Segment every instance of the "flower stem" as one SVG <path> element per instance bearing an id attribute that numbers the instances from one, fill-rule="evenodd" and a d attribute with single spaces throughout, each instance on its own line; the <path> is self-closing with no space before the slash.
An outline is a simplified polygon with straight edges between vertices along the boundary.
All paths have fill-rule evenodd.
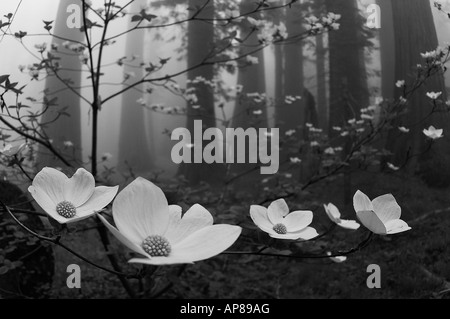
<path id="1" fill-rule="evenodd" d="M 18 157 L 17 156 L 17 155 L 14 156 L 15 160 L 15 163 L 20 169 L 25 176 L 31 181 L 33 181 L 33 177 L 32 179 L 31 177 L 25 170 L 21 164 L 21 163 Z"/>
<path id="2" fill-rule="evenodd" d="M 346 251 L 339 251 L 335 253 L 328 255 L 316 255 L 312 254 L 300 255 L 290 255 L 271 253 L 264 253 L 260 251 L 253 252 L 239 251 L 228 251 L 221 253 L 227 255 L 249 255 L 265 257 L 278 257 L 296 259 L 324 259 L 332 257 L 348 256 L 366 247 L 370 242 L 373 237 L 373 233 L 370 232 L 367 238 L 355 247 L 350 249 Z"/>
<path id="3" fill-rule="evenodd" d="M 60 242 L 60 236 L 53 238 L 41 235 L 32 230 L 25 225 L 17 219 L 15 215 L 11 212 L 10 208 L 1 201 L 0 200 L 0 204 L 3 208 L 13 219 L 18 225 L 28 233 L 39 239 L 39 240 L 49 242 L 64 249 L 73 255 L 85 262 L 97 268 L 107 272 L 113 274 L 127 278 L 136 278 L 136 276 L 134 275 L 121 273 L 107 268 L 99 265 L 93 262 L 79 254 L 64 244 Z"/>

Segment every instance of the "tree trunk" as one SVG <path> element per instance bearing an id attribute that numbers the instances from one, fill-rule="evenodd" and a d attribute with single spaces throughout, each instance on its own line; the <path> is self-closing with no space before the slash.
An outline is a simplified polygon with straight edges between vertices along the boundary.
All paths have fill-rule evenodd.
<path id="1" fill-rule="evenodd" d="M 149 140 L 147 136 L 144 108 L 136 101 L 143 97 L 143 86 L 138 86 L 133 89 L 129 90 L 122 95 L 122 108 L 120 120 L 120 135 L 118 161 L 118 168 L 122 171 L 127 171 L 130 166 L 134 172 L 141 173 L 145 173 L 151 170 L 153 165 L 150 151 Z M 144 52 L 144 41 L 145 31 L 139 30 L 127 34 L 126 47 L 126 56 L 128 60 L 134 55 L 138 55 L 142 57 Z M 142 68 L 135 68 L 125 65 L 124 70 L 125 73 L 134 72 L 136 78 L 130 78 L 126 83 L 130 84 L 144 76 L 144 72 Z M 146 4 L 147 0 L 141 0 L 133 2 L 130 9 L 133 12 L 139 12 Z M 136 23 L 130 23 L 130 27 Z"/>
<path id="2" fill-rule="evenodd" d="M 190 84 L 189 87 L 195 88 L 195 93 L 198 99 L 197 103 L 188 103 L 187 108 L 187 127 L 192 136 L 194 132 L 194 120 L 201 120 L 203 125 L 203 131 L 208 128 L 216 127 L 214 90 L 209 86 L 201 82 L 196 84 Z M 191 21 L 188 25 L 188 39 L 187 52 L 188 68 L 194 67 L 203 61 L 211 51 L 214 45 L 214 25 L 200 21 Z M 191 164 L 181 164 L 179 174 L 184 175 L 190 183 L 196 184 L 202 181 L 212 184 L 216 184 L 220 182 L 223 176 L 225 166 L 221 164 L 194 163 L 193 155 Z M 199 68 L 194 69 L 188 72 L 188 79 L 192 81 L 199 77 L 211 82 L 214 77 L 214 65 L 206 65 Z M 197 16 L 200 18 L 214 18 L 214 5 L 209 5 Z M 204 0 L 189 0 L 189 7 L 200 7 L 205 3 Z M 210 141 L 203 141 L 202 153 L 204 148 Z M 197 144 L 202 143 L 202 141 L 194 141 L 194 150 Z"/>
<path id="3" fill-rule="evenodd" d="M 317 95 L 318 117 L 319 127 L 325 130 L 328 128 L 328 107 L 327 102 L 326 79 L 326 68 L 325 64 L 326 50 L 324 46 L 324 35 L 316 35 L 316 66 L 317 88 Z"/>
<path id="4" fill-rule="evenodd" d="M 408 100 L 408 113 L 399 120 L 397 124 L 411 128 L 410 134 L 400 134 L 396 125 L 389 134 L 387 148 L 394 153 L 392 161 L 394 165 L 402 165 L 408 160 L 407 171 L 412 174 L 417 170 L 419 164 L 423 165 L 423 169 L 428 170 L 425 175 L 436 172 L 436 176 L 445 176 L 444 171 L 439 172 L 435 171 L 448 167 L 450 140 L 447 136 L 433 144 L 431 151 L 423 154 L 429 143 L 421 131 L 430 125 L 450 131 L 450 125 L 446 117 L 439 113 L 426 117 L 433 110 L 433 102 L 426 96 L 426 92 L 444 92 L 440 99 L 446 102 L 445 85 L 443 74 L 438 74 L 427 80 L 424 86 L 417 90 Z M 422 0 L 397 0 L 391 2 L 393 15 L 395 45 L 395 79 L 411 83 L 414 79 L 411 75 L 416 65 L 425 63 L 420 53 L 433 50 L 438 46 L 438 41 L 432 13 L 430 3 Z M 402 91 L 396 89 L 396 97 L 401 97 Z"/>
<path id="5" fill-rule="evenodd" d="M 340 30 L 329 33 L 329 54 L 330 76 L 330 94 L 329 113 L 328 130 L 330 138 L 338 137 L 338 132 L 332 128 L 336 126 L 342 126 L 350 119 L 359 116 L 361 108 L 369 106 L 369 96 L 364 55 L 364 49 L 365 45 L 362 25 L 356 0 L 325 0 L 325 4 L 328 12 L 332 12 L 341 15 L 340 24 Z M 343 185 L 344 193 L 344 203 L 348 205 L 351 201 L 351 169 L 347 168 L 344 175 Z M 343 156 L 349 152 L 350 146 L 350 141 L 346 140 L 344 149 Z"/>
<path id="6" fill-rule="evenodd" d="M 237 82 L 243 86 L 242 95 L 244 96 L 248 93 L 266 93 L 266 88 L 264 62 L 264 52 L 261 50 L 251 55 L 258 59 L 259 63 L 239 69 L 238 80 Z M 255 117 L 246 100 L 245 102 L 239 101 L 236 104 L 232 123 L 235 128 L 240 127 L 244 128 L 253 127 L 267 127 L 267 111 L 264 104 L 261 111 L 264 113 L 256 117 Z M 257 30 L 250 35 L 241 48 L 241 54 L 243 55 L 255 50 L 255 46 L 259 45 L 259 41 L 257 37 Z M 255 9 L 256 4 L 251 1 L 243 1 L 240 6 L 241 13 L 245 13 L 250 12 Z M 241 22 L 241 37 L 246 37 L 250 34 L 252 27 L 246 19 Z M 259 12 L 258 14 L 249 15 L 256 19 L 260 18 Z"/>
<path id="7" fill-rule="evenodd" d="M 329 33 L 330 69 L 330 94 L 329 117 L 329 133 L 330 137 L 335 137 L 337 132 L 332 129 L 335 126 L 341 126 L 349 119 L 354 117 L 359 114 L 359 109 L 369 106 L 369 95 L 367 83 L 366 69 L 363 52 L 364 46 L 362 36 L 362 28 L 360 21 L 358 8 L 355 0 L 325 0 L 327 11 L 342 15 L 340 22 L 340 29 Z"/>
<path id="8" fill-rule="evenodd" d="M 377 0 L 377 3 L 380 7 L 382 13 L 381 16 L 381 28 L 379 32 L 380 36 L 381 69 L 382 85 L 382 98 L 390 100 L 394 98 L 395 84 L 396 80 L 395 75 L 395 49 L 394 26 L 392 7 L 392 0 Z"/>
<path id="9" fill-rule="evenodd" d="M 243 86 L 241 96 L 236 103 L 231 124 L 231 128 L 243 128 L 244 130 L 248 128 L 268 128 L 267 107 L 266 102 L 264 101 L 256 105 L 245 96 L 249 93 L 266 93 L 264 52 L 261 50 L 251 55 L 258 59 L 258 63 L 239 69 L 238 78 L 237 83 Z M 245 176 L 239 179 L 236 184 L 247 189 L 250 185 L 254 185 L 254 180 L 258 178 L 259 170 L 255 170 L 258 164 L 252 164 L 248 163 L 244 164 L 232 164 L 230 171 L 236 175 L 240 175 L 244 174 Z M 241 21 L 241 38 L 246 38 L 245 44 L 241 48 L 240 54 L 246 54 L 254 50 L 259 43 L 257 36 L 258 32 L 254 31 L 249 37 L 253 26 L 246 20 Z M 256 5 L 253 1 L 243 1 L 240 5 L 240 9 L 241 13 L 248 13 L 255 9 Z M 246 145 L 246 158 L 248 162 L 249 150 L 252 147 L 255 152 L 254 145 Z M 260 19 L 260 13 L 249 15 L 256 19 Z M 260 114 L 253 113 L 258 110 Z"/>
<path id="10" fill-rule="evenodd" d="M 304 88 L 303 83 L 303 41 L 298 41 L 295 43 L 289 44 L 284 46 L 284 64 L 285 68 L 283 74 L 283 99 L 278 105 L 276 112 L 276 121 L 280 130 L 280 135 L 284 136 L 285 132 L 293 129 L 297 129 L 297 134 L 298 138 L 302 138 L 300 127 L 304 125 L 305 121 L 305 104 L 303 98 L 290 104 L 286 103 L 284 99 L 287 96 L 298 97 L 302 97 Z M 300 11 L 298 6 L 294 6 L 286 11 L 286 26 L 288 34 L 294 34 L 301 32 L 302 26 L 301 27 Z M 287 155 L 282 152 L 279 156 L 281 161 L 285 160 Z"/>
<path id="11" fill-rule="evenodd" d="M 55 76 L 51 76 L 46 79 L 45 86 L 46 90 L 48 90 L 47 99 L 50 100 L 57 97 L 57 105 L 49 108 L 42 117 L 42 123 L 52 122 L 46 126 L 44 131 L 53 142 L 52 145 L 63 154 L 66 159 L 75 166 L 81 165 L 82 159 L 82 146 L 81 131 L 80 106 L 81 100 L 77 94 L 67 88 L 65 84 Z M 67 27 L 67 7 L 72 4 L 80 5 L 80 1 L 76 0 L 61 0 L 59 4 L 57 16 L 54 26 L 54 32 L 61 37 L 80 42 L 84 40 L 84 34 L 77 29 L 72 29 Z M 40 146 L 37 158 L 37 169 L 47 166 L 64 168 L 66 166 L 45 148 Z M 71 79 L 70 85 L 76 92 L 81 93 L 82 72 L 78 72 L 61 70 L 57 72 L 61 79 Z M 83 67 L 78 56 L 74 55 L 65 55 L 51 52 L 61 58 L 59 62 L 61 66 L 65 69 L 81 70 Z M 59 51 L 68 51 L 63 46 L 64 40 L 53 38 L 52 44 L 57 45 Z M 60 111 L 67 106 L 65 111 L 68 115 L 57 118 Z M 65 146 L 63 142 L 71 142 L 73 146 Z M 59 92 L 55 94 L 51 92 Z"/>

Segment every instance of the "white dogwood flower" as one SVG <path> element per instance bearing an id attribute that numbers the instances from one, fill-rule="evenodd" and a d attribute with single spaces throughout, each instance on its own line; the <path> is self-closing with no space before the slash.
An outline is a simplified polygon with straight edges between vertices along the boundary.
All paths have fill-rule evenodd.
<path id="1" fill-rule="evenodd" d="M 433 140 L 439 139 L 443 137 L 443 129 L 437 129 L 433 126 L 431 126 L 427 129 L 424 129 L 423 132 L 427 137 Z"/>
<path id="2" fill-rule="evenodd" d="M 0 153 L 6 156 L 15 156 L 21 153 L 27 146 L 26 142 L 22 144 L 14 146 L 11 144 L 7 144 L 4 148 L 0 150 Z"/>
<path id="3" fill-rule="evenodd" d="M 345 228 L 343 229 L 355 230 L 359 229 L 360 225 L 360 224 L 353 220 L 344 220 L 340 218 L 341 214 L 339 210 L 334 204 L 330 203 L 328 205 L 324 205 L 324 208 L 327 215 L 330 219 L 330 220 L 336 224 L 340 227 Z"/>
<path id="4" fill-rule="evenodd" d="M 253 221 L 261 230 L 269 234 L 272 238 L 292 240 L 309 240 L 319 235 L 314 228 L 308 226 L 312 223 L 313 217 L 313 213 L 310 211 L 296 211 L 289 213 L 289 209 L 287 204 L 284 199 L 280 199 L 271 203 L 268 208 L 257 205 L 252 205 L 250 209 L 250 214 Z"/>
<path id="5" fill-rule="evenodd" d="M 429 98 L 433 100 L 437 100 L 442 94 L 442 92 L 429 92 L 425 94 L 429 97 Z"/>
<path id="6" fill-rule="evenodd" d="M 383 195 L 376 198 L 372 201 L 363 193 L 361 191 L 357 191 L 354 196 L 353 201 L 354 208 L 358 218 L 364 226 L 374 233 L 381 235 L 389 235 L 403 232 L 411 229 L 406 222 L 400 219 L 401 215 L 401 209 L 392 194 Z"/>
<path id="7" fill-rule="evenodd" d="M 406 85 L 404 84 L 406 83 L 405 80 L 398 80 L 396 83 L 396 87 L 401 88 Z"/>
<path id="8" fill-rule="evenodd" d="M 388 168 L 394 171 L 396 171 L 400 170 L 400 167 L 398 167 L 393 164 L 388 162 L 387 164 Z"/>
<path id="9" fill-rule="evenodd" d="M 65 147 L 70 148 L 74 146 L 73 142 L 69 141 L 64 141 L 63 144 Z"/>
<path id="10" fill-rule="evenodd" d="M 113 200 L 118 190 L 118 186 L 114 187 L 107 187 L 103 186 L 95 187 L 95 181 L 92 174 L 82 168 L 78 169 L 74 175 L 70 178 L 58 170 L 51 168 L 44 168 L 37 174 L 28 190 L 39 206 L 51 217 L 62 224 L 75 222 L 89 217 L 101 210 Z"/>
<path id="11" fill-rule="evenodd" d="M 169 206 L 166 198 L 161 189 L 149 181 L 139 177 L 119 193 L 113 204 L 113 217 L 116 227 L 112 226 L 106 219 L 99 215 L 100 219 L 119 241 L 133 251 L 143 256 L 129 260 L 130 263 L 139 263 L 155 265 L 183 264 L 208 259 L 221 253 L 228 248 L 237 240 L 241 233 L 242 227 L 222 224 L 213 225 L 213 217 L 206 209 L 199 205 L 194 205 L 182 216 L 182 208 L 175 205 Z"/>

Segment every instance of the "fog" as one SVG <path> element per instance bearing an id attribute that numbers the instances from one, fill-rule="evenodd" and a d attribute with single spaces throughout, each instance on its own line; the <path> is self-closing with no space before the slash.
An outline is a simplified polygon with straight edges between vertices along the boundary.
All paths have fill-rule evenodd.
<path id="1" fill-rule="evenodd" d="M 174 141 L 171 141 L 167 132 L 186 125 L 186 115 L 163 114 L 150 110 L 151 106 L 160 105 L 182 109 L 186 107 L 186 100 L 161 87 L 152 87 L 152 94 L 142 94 L 134 90 L 110 100 L 102 106 L 99 119 L 99 136 L 98 155 L 108 153 L 113 156 L 106 164 L 110 167 L 117 167 L 121 170 L 127 170 L 131 165 L 135 172 L 164 171 L 167 176 L 173 176 L 177 170 L 177 165 L 168 160 Z M 105 68 L 100 94 L 102 98 L 115 94 L 123 85 L 131 83 L 140 71 L 134 67 L 120 66 L 115 63 L 122 57 L 136 55 L 134 62 L 152 63 L 161 58 L 171 58 L 162 70 L 154 74 L 155 77 L 174 74 L 187 68 L 185 50 L 178 50 L 187 39 L 186 26 L 174 26 L 149 31 L 145 30 L 117 38 L 114 45 L 105 49 L 103 64 L 109 66 Z M 19 65 L 27 65 L 37 62 L 35 45 L 45 43 L 50 46 L 52 38 L 44 33 L 42 21 L 65 20 L 64 16 L 57 17 L 58 5 L 60 1 L 51 0 L 29 1 L 10 0 L 2 2 L 0 14 L 15 13 L 13 22 L 9 29 L 13 32 L 26 31 L 30 35 L 23 39 L 23 43 L 10 36 L 2 36 L 0 43 L 1 60 L 0 74 L 9 74 L 13 80 L 26 85 L 24 96 L 36 97 L 41 95 L 46 83 L 43 77 L 32 82 L 27 71 L 19 72 Z M 318 101 L 317 78 L 314 48 L 306 44 L 303 51 L 306 58 L 303 63 L 304 73 L 304 86 Z M 91 113 L 87 102 L 81 101 L 81 145 L 77 145 L 82 151 L 83 162 L 89 162 L 92 131 Z M 274 46 L 264 49 L 266 84 L 266 94 L 272 99 L 275 95 L 275 87 Z M 440 43 L 446 43 L 450 38 L 449 30 L 450 20 L 437 10 L 432 10 Z M 374 31 L 374 49 L 366 52 L 367 57 L 366 64 L 368 72 L 381 71 L 378 35 L 378 31 Z M 159 17 L 169 16 L 177 11 L 182 15 L 187 6 L 179 5 L 171 8 L 163 7 L 153 7 L 148 3 L 150 12 Z M 372 102 L 380 95 L 381 79 L 379 74 L 367 78 L 371 94 L 370 98 Z M 226 106 L 222 109 L 217 107 L 220 102 L 216 101 L 216 111 L 220 119 L 227 119 L 233 115 L 234 101 L 222 101 Z M 110 25 L 108 36 L 118 34 L 131 26 L 127 19 L 120 19 Z M 82 88 L 80 93 L 89 100 L 93 99 L 89 79 L 82 75 Z M 228 87 L 236 87 L 237 75 L 222 72 L 221 77 Z M 147 1 L 136 1 L 128 8 L 129 12 L 138 13 Z M 174 77 L 179 87 L 186 87 L 187 73 Z M 275 124 L 273 106 L 267 109 L 268 122 L 272 128 Z M 375 1 L 359 1 L 360 11 L 365 15 L 365 7 Z M 92 37 L 99 39 L 102 30 L 98 28 L 92 28 Z M 288 66 L 285 72 L 296 72 L 296 66 Z M 102 5 L 103 1 L 93 0 L 93 8 Z M 450 8 L 450 1 L 444 1 L 444 9 Z M 141 97 L 147 106 L 137 102 Z M 223 122 L 217 121 L 217 126 L 223 128 Z M 124 83 L 125 74 L 132 75 Z M 135 40 L 130 47 L 130 35 Z M 121 0 L 117 4 L 122 5 L 128 2 Z M 60 135 L 63 140 L 65 133 L 60 131 Z M 63 104 L 67 101 L 58 101 Z"/>

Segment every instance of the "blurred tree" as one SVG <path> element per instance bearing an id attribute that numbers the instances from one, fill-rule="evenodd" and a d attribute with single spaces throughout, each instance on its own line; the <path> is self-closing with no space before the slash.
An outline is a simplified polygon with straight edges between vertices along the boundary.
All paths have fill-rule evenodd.
<path id="1" fill-rule="evenodd" d="M 367 81 L 365 54 L 365 48 L 370 45 L 367 40 L 369 36 L 365 31 L 357 0 L 325 0 L 326 11 L 341 15 L 341 19 L 337 22 L 340 24 L 340 30 L 328 33 L 329 61 L 329 112 L 328 131 L 330 138 L 340 137 L 338 132 L 332 128 L 336 126 L 341 126 L 346 123 L 349 119 L 359 116 L 361 108 L 369 106 L 369 93 Z M 351 180 L 351 170 L 349 168 L 344 175 L 344 202 L 348 205 L 351 201 L 352 193 Z M 351 141 L 347 139 L 345 149 L 342 154 L 344 157 L 351 147 Z"/>
<path id="2" fill-rule="evenodd" d="M 285 102 L 285 97 L 289 96 L 296 97 L 302 97 L 304 88 L 304 61 L 303 46 L 304 44 L 302 40 L 297 40 L 294 42 L 283 46 L 284 68 L 281 72 L 283 76 L 281 99 L 277 105 L 276 112 L 276 121 L 277 125 L 280 129 L 280 135 L 282 136 L 288 131 L 304 125 L 305 121 L 305 102 L 303 98 L 289 104 Z M 284 19 L 288 35 L 295 34 L 302 31 L 302 22 L 303 18 L 302 9 L 300 4 L 295 4 L 285 11 Z M 298 137 L 302 138 L 301 130 L 297 130 Z M 282 161 L 285 155 L 281 157 Z"/>
<path id="3" fill-rule="evenodd" d="M 303 139 L 304 133 L 300 128 L 305 127 L 305 123 L 310 123 L 317 126 L 317 111 L 314 97 L 308 90 L 304 88 L 304 40 L 295 40 L 295 42 L 290 41 L 275 51 L 276 71 L 276 88 L 277 96 L 276 121 L 277 125 L 280 129 L 280 134 L 284 135 L 286 131 L 297 129 L 297 135 L 299 139 Z M 288 35 L 292 35 L 304 32 L 302 24 L 304 17 L 304 11 L 309 4 L 296 3 L 292 5 L 286 10 L 279 10 L 278 21 L 286 24 L 286 28 Z M 287 103 L 285 98 L 289 96 L 294 97 L 302 97 L 292 102 Z M 282 158 L 288 155 L 285 151 L 281 151 Z"/>
<path id="4" fill-rule="evenodd" d="M 329 114 L 328 106 L 327 79 L 327 56 L 328 48 L 326 48 L 325 43 L 327 39 L 327 34 L 318 34 L 315 38 L 315 49 L 316 59 L 315 63 L 316 67 L 317 99 L 318 125 L 320 128 L 326 131 L 328 128 L 328 124 Z M 311 2 L 312 10 L 315 16 L 320 16 L 321 13 L 325 11 L 325 6 L 323 0 L 315 1 Z"/>
<path id="5" fill-rule="evenodd" d="M 245 97 L 250 93 L 255 93 L 266 94 L 265 66 L 264 51 L 260 50 L 250 55 L 257 59 L 258 63 L 239 68 L 237 83 L 243 86 L 241 97 L 237 99 L 232 120 L 231 127 L 247 129 L 251 127 L 258 128 L 268 128 L 267 103 L 265 99 L 261 102 L 255 104 Z M 258 37 L 258 33 L 247 19 L 240 21 L 240 38 L 245 41 L 240 50 L 240 55 L 244 55 L 254 51 L 260 44 Z M 239 6 L 241 14 L 246 14 L 247 17 L 251 17 L 259 21 L 262 17 L 260 12 L 251 14 L 247 14 L 256 9 L 257 3 L 250 1 L 242 1 Z M 239 175 L 254 169 L 256 164 L 234 164 L 231 168 L 232 173 Z M 253 184 L 253 177 L 260 173 L 255 171 L 253 174 L 246 174 L 245 178 L 240 180 L 238 184 L 244 187 Z M 247 153 L 250 147 L 246 147 Z M 259 110 L 258 114 L 254 113 Z"/>
<path id="6" fill-rule="evenodd" d="M 205 129 L 217 126 L 216 121 L 214 90 L 208 83 L 212 83 L 215 73 L 214 65 L 210 64 L 201 67 L 192 69 L 188 73 L 188 80 L 193 81 L 200 78 L 202 80 L 189 83 L 188 88 L 193 88 L 198 101 L 187 102 L 187 128 L 193 134 L 195 120 L 202 120 L 203 129 Z M 187 27 L 187 51 L 188 69 L 193 68 L 209 58 L 214 49 L 215 40 L 214 37 L 214 24 L 201 21 L 195 20 L 190 22 Z M 196 184 L 202 181 L 212 184 L 216 184 L 222 181 L 224 170 L 224 165 L 219 164 L 195 163 L 192 156 L 192 164 L 181 164 L 179 172 L 191 183 Z M 213 1 L 204 8 L 205 0 L 189 0 L 189 8 L 191 8 L 191 14 L 196 14 L 199 8 L 203 8 L 197 18 L 213 19 L 215 11 Z M 203 141 L 203 149 L 209 142 Z M 194 145 L 199 143 L 194 142 Z"/>
<path id="7" fill-rule="evenodd" d="M 50 106 L 43 116 L 41 122 L 50 124 L 45 125 L 44 130 L 47 135 L 53 142 L 53 146 L 57 149 L 61 150 L 67 159 L 76 166 L 82 161 L 82 150 L 80 108 L 81 100 L 77 93 L 80 94 L 82 77 L 82 72 L 75 72 L 69 70 L 80 70 L 83 68 L 82 63 L 78 55 L 72 54 L 60 54 L 58 51 L 68 51 L 63 45 L 66 39 L 70 39 L 75 42 L 82 42 L 85 34 L 78 29 L 67 28 L 67 7 L 72 4 L 80 5 L 80 0 L 61 0 L 59 3 L 58 11 L 53 30 L 51 30 L 61 38 L 53 37 L 52 46 L 57 46 L 59 50 L 51 53 L 61 58 L 58 62 L 65 69 L 57 71 L 56 75 L 50 71 L 50 73 L 45 82 L 46 98 L 49 102 L 56 98 L 55 105 Z M 37 169 L 47 166 L 58 167 L 65 167 L 65 165 L 45 148 L 40 146 L 37 158 Z M 74 147 L 68 147 L 63 144 L 70 141 Z M 63 109 L 67 115 L 59 116 Z M 73 87 L 73 90 L 68 89 L 67 86 Z"/>
<path id="8" fill-rule="evenodd" d="M 265 66 L 264 52 L 261 50 L 251 55 L 258 59 L 258 63 L 243 67 L 239 69 L 237 83 L 243 86 L 242 95 L 244 96 L 248 93 L 266 93 Z M 233 116 L 233 127 L 240 127 L 244 128 L 251 127 L 267 127 L 267 111 L 265 103 L 261 108 L 262 114 L 257 117 L 255 117 L 246 100 L 243 104 L 240 99 L 236 104 Z M 241 39 L 245 39 L 245 43 L 241 47 L 240 54 L 245 55 L 255 50 L 260 43 L 258 37 L 258 31 L 253 29 L 253 27 L 245 18 L 240 24 Z M 257 4 L 251 1 L 242 1 L 240 5 L 240 10 L 241 14 L 249 13 L 255 9 Z M 258 20 L 262 18 L 260 13 L 254 13 L 247 16 Z"/>
<path id="9" fill-rule="evenodd" d="M 335 126 L 342 126 L 348 119 L 353 118 L 359 114 L 359 109 L 369 106 L 369 92 L 368 88 L 364 52 L 365 48 L 368 44 L 367 39 L 367 35 L 364 31 L 362 18 L 355 0 L 325 0 L 326 10 L 341 15 L 339 31 L 328 33 L 329 44 L 330 86 L 329 123 L 329 133 L 330 137 L 336 136 L 337 132 L 331 128 Z"/>
<path id="10" fill-rule="evenodd" d="M 408 113 L 403 115 L 392 129 L 387 140 L 387 149 L 394 153 L 391 163 L 401 166 L 408 160 L 407 171 L 412 174 L 419 169 L 424 177 L 437 176 L 439 179 L 427 180 L 433 184 L 443 186 L 449 185 L 450 138 L 447 134 L 440 140 L 433 144 L 431 151 L 425 152 L 428 148 L 430 142 L 424 137 L 422 130 L 430 125 L 441 128 L 446 132 L 450 132 L 450 122 L 447 114 L 437 113 L 430 115 L 434 107 L 433 102 L 426 96 L 426 92 L 442 92 L 441 101 L 447 101 L 444 78 L 442 72 L 433 76 L 408 99 Z M 435 50 L 438 45 L 438 39 L 431 9 L 430 2 L 421 0 L 397 0 L 391 2 L 394 32 L 395 52 L 395 80 L 406 80 L 407 85 L 416 79 L 413 70 L 418 64 L 423 64 L 424 60 L 420 53 Z M 398 125 L 411 128 L 410 134 L 399 134 Z M 401 97 L 402 90 L 396 89 L 395 97 Z"/>
<path id="11" fill-rule="evenodd" d="M 144 109 L 137 101 L 143 97 L 143 84 L 127 91 L 122 95 L 122 108 L 120 120 L 120 138 L 119 143 L 118 166 L 119 170 L 125 171 L 131 166 L 134 172 L 147 172 L 151 170 L 153 164 L 150 151 L 149 142 L 146 132 L 146 125 L 144 113 Z M 126 56 L 128 61 L 135 55 L 142 57 L 144 54 L 144 43 L 145 29 L 131 32 L 126 35 Z M 124 85 L 128 85 L 132 83 L 137 79 L 141 79 L 144 75 L 144 71 L 135 60 L 124 65 L 124 74 L 134 74 Z M 131 12 L 138 12 L 147 5 L 147 0 L 139 0 L 133 2 L 130 8 Z M 137 23 L 129 21 L 129 29 Z"/>
<path id="12" fill-rule="evenodd" d="M 392 8 L 392 0 L 377 0 L 377 3 L 380 7 L 382 13 L 381 16 L 381 28 L 379 32 L 380 50 L 381 59 L 382 95 L 384 99 L 393 99 L 396 79 L 395 78 L 395 49 L 394 24 Z"/>
<path id="13" fill-rule="evenodd" d="M 317 88 L 317 103 L 318 119 L 319 127 L 325 130 L 328 128 L 328 109 L 326 85 L 327 81 L 326 66 L 326 54 L 327 50 L 324 44 L 324 34 L 320 34 L 315 36 L 316 42 L 316 66 Z"/>
<path id="14" fill-rule="evenodd" d="M 284 59 L 284 45 L 274 45 L 273 48 L 275 73 L 274 78 L 275 91 L 274 96 L 277 103 L 284 103 Z M 286 14 L 286 8 L 281 10 L 276 10 L 269 12 L 273 17 L 273 22 L 277 25 L 285 22 Z"/>

